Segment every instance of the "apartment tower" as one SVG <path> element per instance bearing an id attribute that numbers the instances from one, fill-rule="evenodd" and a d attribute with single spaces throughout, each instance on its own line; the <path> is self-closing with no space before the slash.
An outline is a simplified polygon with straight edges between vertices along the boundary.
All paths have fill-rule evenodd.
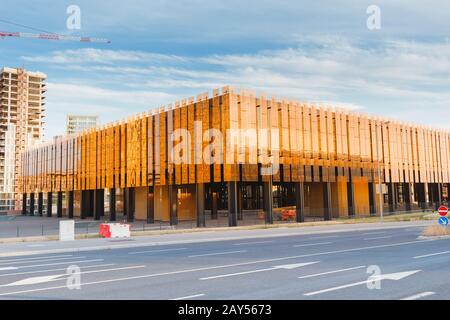
<path id="1" fill-rule="evenodd" d="M 42 130 L 44 121 L 45 99 L 44 94 L 46 90 L 45 85 L 46 75 L 39 72 L 29 72 L 21 68 L 5 68 L 1 69 L 0 80 L 0 88 L 1 92 L 0 103 L 0 199 L 0 214 L 4 214 L 13 210 L 18 210 L 19 206 L 19 193 L 18 176 L 21 169 L 20 154 L 27 148 L 40 144 L 43 138 L 43 134 Z"/>

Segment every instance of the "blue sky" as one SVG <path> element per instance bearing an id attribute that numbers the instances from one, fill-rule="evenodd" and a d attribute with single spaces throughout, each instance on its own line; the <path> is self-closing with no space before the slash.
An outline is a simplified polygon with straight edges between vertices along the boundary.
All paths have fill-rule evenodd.
<path id="1" fill-rule="evenodd" d="M 344 107 L 370 114 L 388 116 L 399 120 L 449 128 L 450 106 L 450 1 L 374 1 L 354 0 L 338 1 L 215 1 L 211 0 L 175 1 L 155 0 L 141 1 L 46 1 L 0 0 L 0 19 L 57 33 L 109 38 L 112 44 L 98 44 L 11 38 L 0 40 L 0 60 L 2 66 L 23 67 L 29 70 L 45 72 L 48 78 L 45 138 L 64 133 L 66 113 L 98 114 L 103 124 L 132 114 L 144 111 L 226 85 L 233 85 L 283 97 Z M 366 27 L 367 7 L 374 4 L 381 8 L 381 29 L 371 31 Z M 66 29 L 67 7 L 74 4 L 81 8 L 81 30 Z M 0 31 L 34 32 L 24 28 L 0 22 Z"/>

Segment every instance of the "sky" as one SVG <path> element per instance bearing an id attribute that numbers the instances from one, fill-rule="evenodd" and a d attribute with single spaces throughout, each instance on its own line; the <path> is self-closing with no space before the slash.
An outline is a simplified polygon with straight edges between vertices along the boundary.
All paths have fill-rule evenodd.
<path id="1" fill-rule="evenodd" d="M 227 85 L 254 90 L 258 93 L 324 105 L 347 108 L 358 112 L 441 128 L 450 129 L 450 2 L 442 0 L 416 1 L 409 0 L 385 1 L 345 0 L 341 1 L 231 0 L 226 1 L 204 0 L 162 0 L 94 1 L 0 0 L 0 31 L 38 32 L 24 26 L 59 34 L 107 38 L 111 43 L 83 43 L 72 41 L 55 41 L 24 38 L 0 38 L 0 66 L 20 67 L 45 73 L 47 78 L 45 139 L 65 133 L 66 114 L 97 114 L 103 124 L 164 105 Z M 67 29 L 67 21 L 70 17 L 66 10 L 71 4 L 80 7 L 80 29 Z M 373 15 L 367 8 L 375 4 L 380 10 L 379 29 L 368 29 L 367 22 Z"/>

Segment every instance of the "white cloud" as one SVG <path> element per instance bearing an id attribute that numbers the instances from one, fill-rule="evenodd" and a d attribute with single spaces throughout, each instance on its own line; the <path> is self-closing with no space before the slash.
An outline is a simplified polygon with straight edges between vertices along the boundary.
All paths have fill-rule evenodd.
<path id="1" fill-rule="evenodd" d="M 119 62 L 148 62 L 150 61 L 154 63 L 181 62 L 185 62 L 186 58 L 181 57 L 174 55 L 167 55 L 154 53 L 150 53 L 138 51 L 116 50 L 99 49 L 91 48 L 59 51 L 54 51 L 51 55 L 37 56 L 22 56 L 21 59 L 29 62 L 50 63 L 59 64 L 82 63 L 94 63 L 111 64 Z"/>
<path id="2" fill-rule="evenodd" d="M 144 91 L 116 90 L 101 88 L 95 86 L 48 82 L 47 100 L 47 124 L 45 132 L 46 138 L 48 139 L 55 135 L 59 135 L 65 133 L 65 123 L 67 114 L 76 114 L 99 115 L 101 123 L 105 124 L 116 121 L 134 114 L 144 112 L 176 100 L 175 96 L 167 93 L 156 91 Z"/>
<path id="3" fill-rule="evenodd" d="M 107 115 L 112 121 L 134 112 L 146 110 L 153 106 L 170 103 L 184 96 L 194 96 L 199 93 L 227 85 L 248 88 L 271 95 L 338 106 L 353 110 L 361 110 L 368 113 L 395 117 L 409 121 L 442 125 L 442 117 L 447 117 L 450 101 L 450 45 L 447 41 L 419 42 L 392 40 L 381 42 L 374 46 L 366 46 L 340 38 L 325 37 L 312 40 L 305 39 L 297 45 L 284 49 L 259 51 L 255 53 L 235 54 L 215 54 L 195 57 L 166 55 L 136 51 L 88 49 L 57 51 L 48 56 L 26 57 L 26 61 L 58 62 L 50 66 L 59 71 L 64 70 L 64 76 L 69 71 L 72 78 L 61 82 L 51 78 L 48 94 L 49 118 L 58 105 L 73 108 L 75 100 L 85 109 Z"/>

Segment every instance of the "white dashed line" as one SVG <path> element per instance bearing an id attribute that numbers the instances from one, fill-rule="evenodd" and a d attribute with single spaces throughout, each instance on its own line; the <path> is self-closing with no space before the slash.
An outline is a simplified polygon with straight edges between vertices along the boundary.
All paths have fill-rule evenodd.
<path id="1" fill-rule="evenodd" d="M 195 294 L 197 295 L 193 295 L 182 297 L 170 299 L 171 300 L 184 300 L 194 298 L 205 296 L 205 294 Z"/>
<path id="2" fill-rule="evenodd" d="M 189 258 L 200 257 L 211 256 L 220 255 L 224 255 L 238 253 L 244 253 L 248 251 L 246 250 L 240 250 L 236 251 L 220 252 L 215 253 L 201 254 L 200 254 L 188 256 Z"/>

